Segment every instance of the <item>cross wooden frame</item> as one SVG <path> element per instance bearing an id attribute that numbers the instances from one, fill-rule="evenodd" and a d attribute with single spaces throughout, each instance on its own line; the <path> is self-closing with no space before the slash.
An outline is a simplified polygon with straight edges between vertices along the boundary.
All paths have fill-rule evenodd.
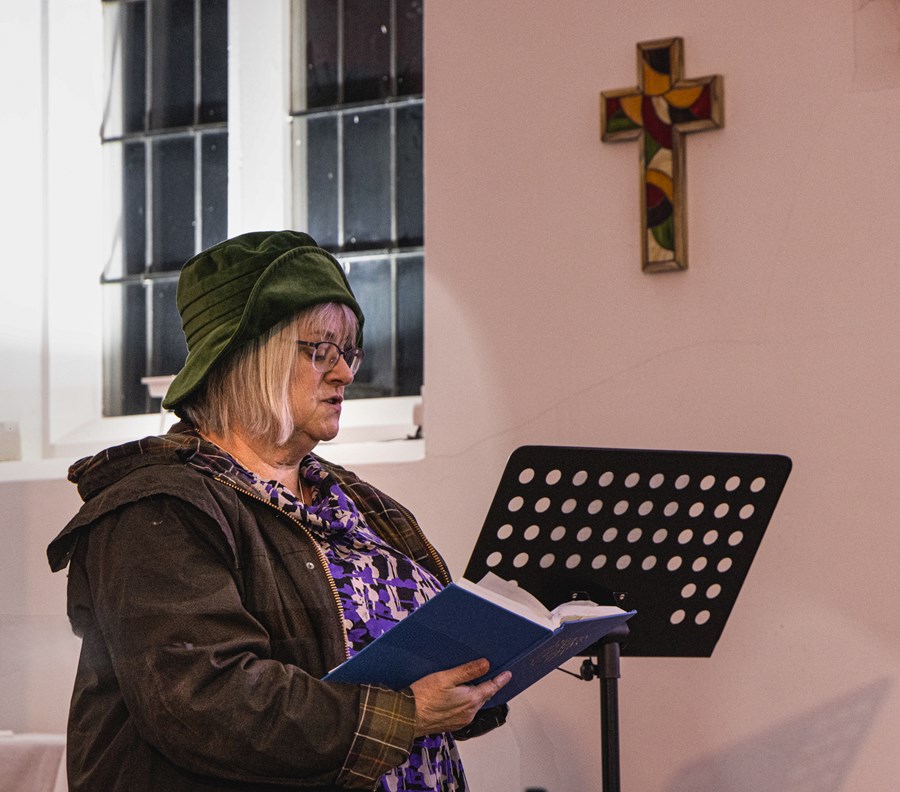
<path id="1" fill-rule="evenodd" d="M 684 134 L 722 127 L 724 122 L 722 75 L 715 75 L 691 79 L 683 79 L 683 38 L 676 37 L 637 44 L 638 87 L 601 92 L 600 113 L 601 140 L 605 142 L 640 139 L 640 180 L 642 243 L 642 268 L 646 273 L 687 269 L 686 182 Z"/>

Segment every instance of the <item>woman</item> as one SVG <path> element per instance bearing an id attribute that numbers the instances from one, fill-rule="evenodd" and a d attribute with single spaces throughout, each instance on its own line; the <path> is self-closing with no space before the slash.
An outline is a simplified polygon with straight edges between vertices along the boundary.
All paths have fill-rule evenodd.
<path id="1" fill-rule="evenodd" d="M 204 251 L 186 264 L 179 279 L 177 300 L 190 352 L 163 403 L 182 419 L 169 434 L 116 447 L 76 463 L 69 474 L 86 503 L 47 550 L 54 571 L 69 565 L 68 611 L 74 630 L 84 638 L 69 718 L 67 754 L 70 790 L 318 790 L 467 790 L 452 731 L 468 737 L 502 723 L 506 710 L 479 710 L 509 678 L 505 674 L 477 685 L 466 685 L 489 670 L 483 659 L 421 679 L 405 691 L 321 682 L 322 676 L 436 593 L 450 579 L 445 565 L 407 510 L 351 473 L 312 454 L 316 445 L 337 435 L 344 393 L 360 363 L 363 316 L 339 264 L 307 235 L 287 231 L 244 234 Z"/>

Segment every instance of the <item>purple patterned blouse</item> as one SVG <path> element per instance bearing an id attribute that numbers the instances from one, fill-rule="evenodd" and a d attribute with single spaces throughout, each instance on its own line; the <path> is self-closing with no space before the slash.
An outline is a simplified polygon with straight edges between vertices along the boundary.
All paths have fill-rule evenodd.
<path id="1" fill-rule="evenodd" d="M 338 589 L 344 616 L 344 626 L 352 656 L 439 591 L 442 585 L 431 573 L 382 541 L 370 530 L 355 504 L 312 456 L 305 457 L 300 464 L 300 475 L 313 491 L 313 504 L 306 505 L 277 481 L 263 481 L 228 454 L 226 459 L 205 460 L 218 472 L 225 472 L 237 477 L 277 507 L 300 518 L 321 546 Z M 452 735 L 446 733 L 415 738 L 408 760 L 381 778 L 380 789 L 386 792 L 467 792 L 468 788 L 458 750 Z"/>

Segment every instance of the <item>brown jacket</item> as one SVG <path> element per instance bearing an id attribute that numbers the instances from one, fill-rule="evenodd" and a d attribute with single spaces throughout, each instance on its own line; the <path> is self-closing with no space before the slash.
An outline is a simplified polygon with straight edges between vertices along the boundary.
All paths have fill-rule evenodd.
<path id="1" fill-rule="evenodd" d="M 76 464 L 70 474 L 86 504 L 47 549 L 53 571 L 69 566 L 68 614 L 83 643 L 70 712 L 68 750 L 70 792 L 302 789 L 311 792 L 372 787 L 383 772 L 405 760 L 413 734 L 415 703 L 410 693 L 321 682 L 320 677 L 347 657 L 340 606 L 322 554 L 302 525 L 226 476 L 212 477 L 185 463 L 205 445 L 194 435 L 179 433 L 128 444 Z M 382 538 L 448 583 L 448 571 L 407 510 L 346 470 L 324 462 Z"/>

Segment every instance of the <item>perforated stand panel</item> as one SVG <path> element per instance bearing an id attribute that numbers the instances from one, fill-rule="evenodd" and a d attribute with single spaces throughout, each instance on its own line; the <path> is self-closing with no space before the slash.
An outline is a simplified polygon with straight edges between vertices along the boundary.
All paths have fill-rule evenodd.
<path id="1" fill-rule="evenodd" d="M 612 602 L 638 613 L 629 623 L 630 634 L 620 653 L 635 656 L 710 656 L 724 628 L 790 472 L 792 460 L 782 455 L 543 446 L 522 446 L 511 455 L 464 575 L 477 582 L 488 570 L 518 583 L 551 608 L 581 592 L 598 602 Z"/>

